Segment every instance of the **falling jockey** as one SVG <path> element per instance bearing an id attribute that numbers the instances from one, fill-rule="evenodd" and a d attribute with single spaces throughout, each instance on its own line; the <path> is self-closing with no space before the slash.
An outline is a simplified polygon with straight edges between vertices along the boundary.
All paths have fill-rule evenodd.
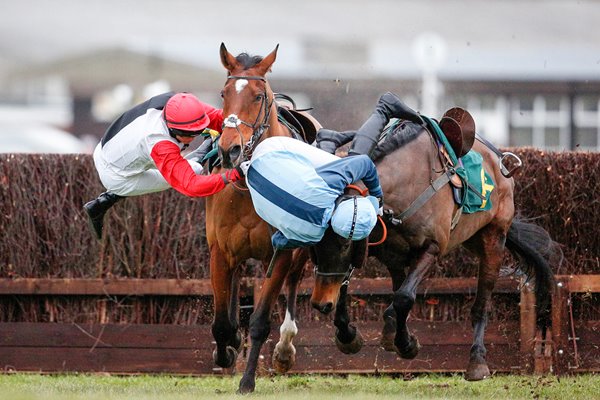
<path id="1" fill-rule="evenodd" d="M 288 137 L 268 137 L 255 148 L 252 159 L 242 165 L 255 209 L 258 215 L 277 230 L 271 239 L 275 248 L 287 248 L 311 245 L 320 241 L 329 225 L 338 234 L 347 239 L 361 240 L 367 237 L 375 225 L 377 214 L 381 214 L 383 205 L 383 195 L 375 166 L 370 157 L 382 131 L 391 118 L 406 118 L 408 110 L 396 96 L 388 92 L 381 97 L 373 113 L 356 133 L 340 133 L 321 129 L 319 133 L 317 147 L 326 148 L 327 152 Z M 369 197 L 341 197 L 348 185 L 359 180 L 363 181 L 369 191 Z M 332 154 L 338 147 L 355 137 L 347 158 L 340 158 Z"/>
<path id="2" fill-rule="evenodd" d="M 223 121 L 222 111 L 203 103 L 192 94 L 169 92 L 152 98 L 122 114 L 108 129 L 94 152 L 94 162 L 102 183 L 107 190 L 95 199 L 85 204 L 84 209 L 97 238 L 101 240 L 105 213 L 117 202 L 128 196 L 135 196 L 165 190 L 172 187 L 183 194 L 192 197 L 209 196 L 222 190 L 228 182 L 240 179 L 239 170 L 230 170 L 218 175 L 200 175 L 202 168 L 200 162 L 213 141 L 208 139 L 196 150 L 183 157 L 180 152 L 187 148 L 191 142 L 207 128 L 220 132 Z"/>
<path id="3" fill-rule="evenodd" d="M 317 135 L 316 141 L 317 147 L 329 153 L 334 154 L 337 148 L 351 141 L 353 142 L 347 155 L 365 154 L 372 158 L 374 150 L 378 142 L 380 135 L 388 123 L 392 118 L 404 119 L 423 125 L 424 121 L 415 111 L 409 108 L 404 104 L 400 100 L 395 94 L 388 92 L 381 96 L 376 106 L 371 115 L 363 124 L 358 131 L 349 131 L 339 132 L 327 129 L 320 129 Z"/>

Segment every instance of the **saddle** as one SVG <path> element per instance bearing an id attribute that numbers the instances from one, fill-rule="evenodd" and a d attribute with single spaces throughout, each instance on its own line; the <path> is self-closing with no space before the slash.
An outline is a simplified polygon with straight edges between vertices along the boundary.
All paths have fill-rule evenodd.
<path id="1" fill-rule="evenodd" d="M 447 132 L 442 129 L 442 124 L 433 119 L 428 118 L 424 118 L 425 121 L 424 126 L 432 135 L 436 140 L 440 157 L 443 164 L 452 169 L 457 169 L 460 165 L 460 157 L 455 146 L 462 146 L 461 129 L 457 122 L 451 118 L 446 119 L 446 127 L 453 137 L 451 142 Z M 452 190 L 455 203 L 460 207 L 464 196 L 464 188 L 463 182 L 458 174 L 453 173 L 449 175 L 449 182 Z M 439 135 L 443 134 L 447 139 L 445 140 Z M 453 154 L 449 151 L 448 146 L 452 148 Z M 447 118 L 445 113 L 442 119 Z"/>
<path id="2" fill-rule="evenodd" d="M 439 123 L 440 127 L 458 158 L 462 157 L 469 152 L 473 145 L 476 131 L 474 119 L 468 111 L 459 107 L 454 107 L 445 112 Z"/>
<path id="3" fill-rule="evenodd" d="M 424 121 L 423 127 L 428 131 L 437 144 L 439 156 L 445 171 L 439 176 L 401 213 L 397 215 L 391 210 L 384 211 L 393 225 L 398 225 L 411 216 L 433 196 L 436 192 L 449 183 L 453 193 L 454 200 L 458 207 L 452 219 L 451 230 L 455 228 L 462 213 L 472 213 L 477 211 L 486 210 L 491 206 L 489 195 L 495 186 L 489 174 L 483 169 L 481 154 L 474 152 L 470 152 L 476 136 L 474 120 L 468 112 L 461 108 L 452 108 L 445 113 L 440 122 L 425 116 L 421 116 Z M 471 183 L 471 179 L 475 184 Z"/>
<path id="4" fill-rule="evenodd" d="M 309 143 L 315 142 L 318 130 L 322 128 L 322 125 L 311 115 L 305 110 L 295 110 L 297 109 L 278 105 L 278 115 L 287 125 L 293 127 L 292 131 L 296 131 L 301 136 L 296 138 Z"/>
<path id="5" fill-rule="evenodd" d="M 497 155 L 499 159 L 498 162 L 501 172 L 506 178 L 510 178 L 522 165 L 521 159 L 513 153 L 509 152 L 501 152 L 490 142 L 476 133 L 475 122 L 469 112 L 459 107 L 455 107 L 447 111 L 440 121 L 439 125 L 458 158 L 462 157 L 468 153 L 472 147 L 475 139 L 477 139 Z"/>
<path id="6" fill-rule="evenodd" d="M 439 143 L 440 152 L 446 160 L 446 164 L 456 169 L 461 163 L 460 158 L 467 154 L 471 149 L 474 143 L 476 131 L 474 119 L 468 111 L 459 107 L 455 107 L 446 111 L 438 124 L 453 151 L 456 156 L 456 160 L 452 157 L 443 142 Z M 462 206 L 462 200 L 464 197 L 464 187 L 462 179 L 455 173 L 450 179 L 455 202 L 458 206 Z M 433 132 L 433 127 L 429 126 L 429 130 Z"/>

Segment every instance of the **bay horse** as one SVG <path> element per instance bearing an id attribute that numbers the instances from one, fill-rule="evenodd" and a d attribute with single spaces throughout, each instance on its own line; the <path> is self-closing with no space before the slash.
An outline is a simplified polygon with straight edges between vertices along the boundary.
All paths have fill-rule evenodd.
<path id="1" fill-rule="evenodd" d="M 267 265 L 272 258 L 271 229 L 255 212 L 249 193 L 243 183 L 229 184 L 224 190 L 208 198 L 206 202 L 206 228 L 210 257 L 210 272 L 214 298 L 214 319 L 212 332 L 217 344 L 213 356 L 215 363 L 222 367 L 231 367 L 235 361 L 242 344 L 238 318 L 240 265 L 247 259 L 257 259 Z M 264 58 L 243 53 L 235 57 L 229 53 L 222 42 L 220 49 L 221 61 L 228 73 L 222 93 L 225 122 L 219 141 L 218 151 L 222 167 L 231 169 L 250 157 L 253 147 L 262 139 L 273 136 L 293 136 L 288 126 L 279 122 L 274 94 L 265 77 L 276 58 L 278 46 Z M 273 365 L 278 372 L 286 372 L 295 363 L 295 350 L 292 341 L 298 330 L 295 322 L 296 308 L 296 294 L 308 256 L 307 252 L 300 249 L 282 251 L 275 262 L 272 275 L 264 281 L 253 312 L 250 317 L 249 330 L 251 345 L 246 368 L 239 386 L 239 393 L 254 392 L 256 370 L 261 348 L 270 333 L 272 311 L 285 282 L 288 288 L 285 320 L 280 329 L 281 334 L 273 355 Z M 221 167 L 217 167 L 213 172 L 218 173 Z"/>
<path id="2" fill-rule="evenodd" d="M 461 215 L 455 228 L 452 223 L 458 210 L 449 183 L 438 189 L 433 196 L 412 215 L 401 222 L 385 219 L 388 238 L 382 245 L 370 248 L 371 255 L 379 259 L 390 271 L 393 302 L 384 312 L 384 326 L 382 334 L 382 346 L 389 351 L 394 351 L 407 360 L 417 356 L 420 346 L 418 340 L 408 329 L 407 319 L 415 300 L 417 287 L 438 259 L 462 244 L 480 258 L 476 298 L 471 309 L 471 321 L 474 333 L 468 366 L 464 377 L 468 380 L 480 380 L 490 376 L 484 343 L 484 337 L 491 297 L 500 269 L 506 248 L 525 262 L 523 271 L 534 276 L 537 308 L 537 325 L 543 329 L 549 324 L 550 304 L 554 286 L 552 266 L 562 260 L 562 251 L 543 228 L 515 218 L 513 178 L 506 178 L 501 172 L 498 156 L 489 148 L 476 140 L 473 149 L 482 155 L 484 168 L 491 176 L 495 186 L 489 200 L 492 204 L 490 210 Z M 431 186 L 445 170 L 444 158 L 440 157 L 438 145 L 430 132 L 422 126 L 405 121 L 398 125 L 394 134 L 378 146 L 378 156 L 374 157 L 384 194 L 385 208 L 397 215 L 405 211 L 418 196 Z M 345 301 L 349 271 L 360 266 L 355 260 L 364 260 L 364 244 L 346 241 L 329 229 L 321 242 L 312 248 L 312 256 L 316 271 L 315 284 L 311 299 L 312 305 L 322 312 L 339 307 L 338 303 Z M 382 227 L 378 224 L 369 239 L 376 240 L 382 236 Z"/>

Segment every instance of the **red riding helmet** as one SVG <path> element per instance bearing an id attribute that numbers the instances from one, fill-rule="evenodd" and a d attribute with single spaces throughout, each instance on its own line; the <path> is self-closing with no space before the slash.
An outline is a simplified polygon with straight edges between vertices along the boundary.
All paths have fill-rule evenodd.
<path id="1" fill-rule="evenodd" d="M 210 120 L 206 112 L 206 105 L 200 101 L 197 97 L 192 94 L 183 92 L 173 95 L 167 102 L 164 109 L 164 116 L 168 127 L 174 129 L 186 131 L 197 131 L 206 128 L 210 122 Z"/>

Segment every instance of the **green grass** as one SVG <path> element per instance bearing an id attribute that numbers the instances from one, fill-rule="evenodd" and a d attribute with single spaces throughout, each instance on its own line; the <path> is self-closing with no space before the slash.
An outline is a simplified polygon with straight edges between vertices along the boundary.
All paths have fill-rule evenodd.
<path id="1" fill-rule="evenodd" d="M 459 375 L 446 376 L 440 375 L 421 375 L 409 380 L 387 376 L 360 376 L 352 375 L 345 377 L 306 375 L 268 377 L 258 378 L 255 393 L 242 398 L 276 399 L 280 400 L 335 399 L 345 400 L 358 399 L 498 399 L 502 400 L 517 399 L 600 399 L 600 375 L 589 374 L 559 378 L 552 376 L 497 376 L 482 382 L 467 382 Z M 173 400 L 242 399 L 235 393 L 241 376 L 214 377 L 132 376 L 76 375 L 0 374 L 0 399 L 13 400 L 97 400 L 101 399 L 122 400 L 154 399 L 163 400 Z"/>

